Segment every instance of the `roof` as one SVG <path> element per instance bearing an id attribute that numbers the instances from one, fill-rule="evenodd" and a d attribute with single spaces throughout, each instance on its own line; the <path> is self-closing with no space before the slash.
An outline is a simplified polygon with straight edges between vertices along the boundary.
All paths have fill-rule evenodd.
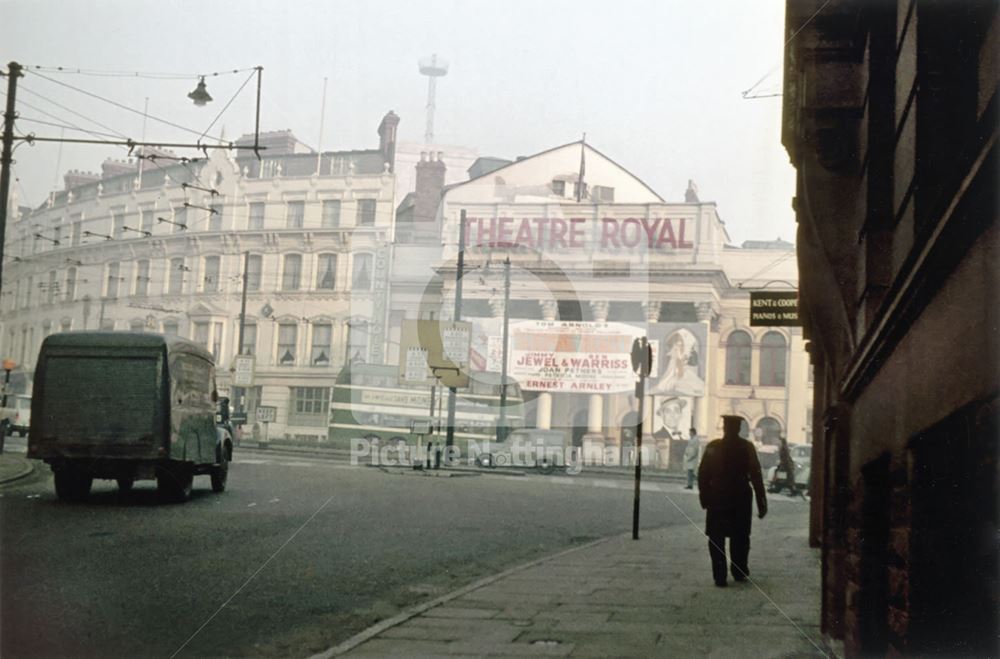
<path id="1" fill-rule="evenodd" d="M 491 171 L 481 174 L 480 176 L 471 178 L 467 181 L 461 182 L 445 187 L 445 190 L 462 186 L 483 177 L 495 174 L 511 167 L 516 166 L 527 161 L 566 147 L 574 145 L 581 145 L 594 153 L 607 160 L 637 181 L 661 202 L 666 203 L 660 195 L 641 179 L 628 170 L 611 158 L 607 156 L 583 140 L 579 140 L 553 147 L 531 155 L 516 160 Z"/>
<path id="2" fill-rule="evenodd" d="M 99 348 L 153 349 L 165 348 L 168 353 L 179 352 L 193 353 L 214 363 L 214 358 L 203 346 L 177 336 L 146 332 L 94 331 L 83 330 L 57 333 L 47 336 L 43 343 L 43 347 L 82 348 L 86 347 Z"/>

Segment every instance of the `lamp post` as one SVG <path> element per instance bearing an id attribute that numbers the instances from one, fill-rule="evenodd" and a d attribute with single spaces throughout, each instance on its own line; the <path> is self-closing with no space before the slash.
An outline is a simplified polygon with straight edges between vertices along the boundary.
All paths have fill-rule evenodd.
<path id="1" fill-rule="evenodd" d="M 460 214 L 459 238 L 455 288 L 454 322 L 461 321 L 462 287 L 462 277 L 464 273 L 464 257 L 466 229 L 466 209 L 461 209 Z M 454 444 L 454 438 L 456 406 L 456 396 L 457 392 L 455 387 L 449 387 L 446 438 L 446 454 L 451 456 L 451 448 Z"/>
<path id="2" fill-rule="evenodd" d="M 504 296 L 502 342 L 501 376 L 500 391 L 500 408 L 499 421 L 497 429 L 497 442 L 502 442 L 506 439 L 508 432 L 506 414 L 507 386 L 508 343 L 509 333 L 510 274 L 510 259 L 508 254 L 504 261 Z"/>

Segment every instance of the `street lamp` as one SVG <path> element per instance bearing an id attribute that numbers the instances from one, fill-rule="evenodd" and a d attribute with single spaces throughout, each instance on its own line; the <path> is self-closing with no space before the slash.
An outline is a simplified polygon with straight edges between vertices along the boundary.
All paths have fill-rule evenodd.
<path id="1" fill-rule="evenodd" d="M 510 289 L 511 284 L 510 277 L 510 270 L 511 262 L 508 254 L 503 261 L 504 283 L 503 323 L 502 328 L 501 365 L 500 400 L 499 420 L 496 431 L 497 443 L 503 442 L 508 434 L 506 414 L 508 350 Z"/>
<path id="2" fill-rule="evenodd" d="M 201 107 L 212 101 L 213 99 L 208 93 L 206 89 L 205 77 L 201 76 L 200 80 L 194 90 L 186 95 L 193 101 L 194 105 Z"/>

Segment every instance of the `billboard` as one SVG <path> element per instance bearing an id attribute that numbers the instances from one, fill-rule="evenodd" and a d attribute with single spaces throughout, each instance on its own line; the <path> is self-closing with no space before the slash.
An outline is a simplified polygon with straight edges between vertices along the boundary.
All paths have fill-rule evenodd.
<path id="1" fill-rule="evenodd" d="M 750 326 L 801 326 L 798 311 L 798 291 L 750 291 Z"/>

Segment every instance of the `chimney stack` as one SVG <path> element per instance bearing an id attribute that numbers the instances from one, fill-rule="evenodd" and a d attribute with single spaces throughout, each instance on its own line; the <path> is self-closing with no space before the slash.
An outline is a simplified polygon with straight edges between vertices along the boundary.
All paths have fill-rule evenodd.
<path id="1" fill-rule="evenodd" d="M 444 185 L 446 169 L 441 152 L 421 152 L 421 160 L 416 166 L 416 176 L 414 206 L 414 222 L 419 223 L 435 221 Z"/>
<path id="2" fill-rule="evenodd" d="M 385 163 L 388 163 L 390 173 L 394 173 L 394 166 L 397 129 L 400 119 L 391 109 L 383 118 L 377 130 L 380 139 L 379 148 Z"/>

